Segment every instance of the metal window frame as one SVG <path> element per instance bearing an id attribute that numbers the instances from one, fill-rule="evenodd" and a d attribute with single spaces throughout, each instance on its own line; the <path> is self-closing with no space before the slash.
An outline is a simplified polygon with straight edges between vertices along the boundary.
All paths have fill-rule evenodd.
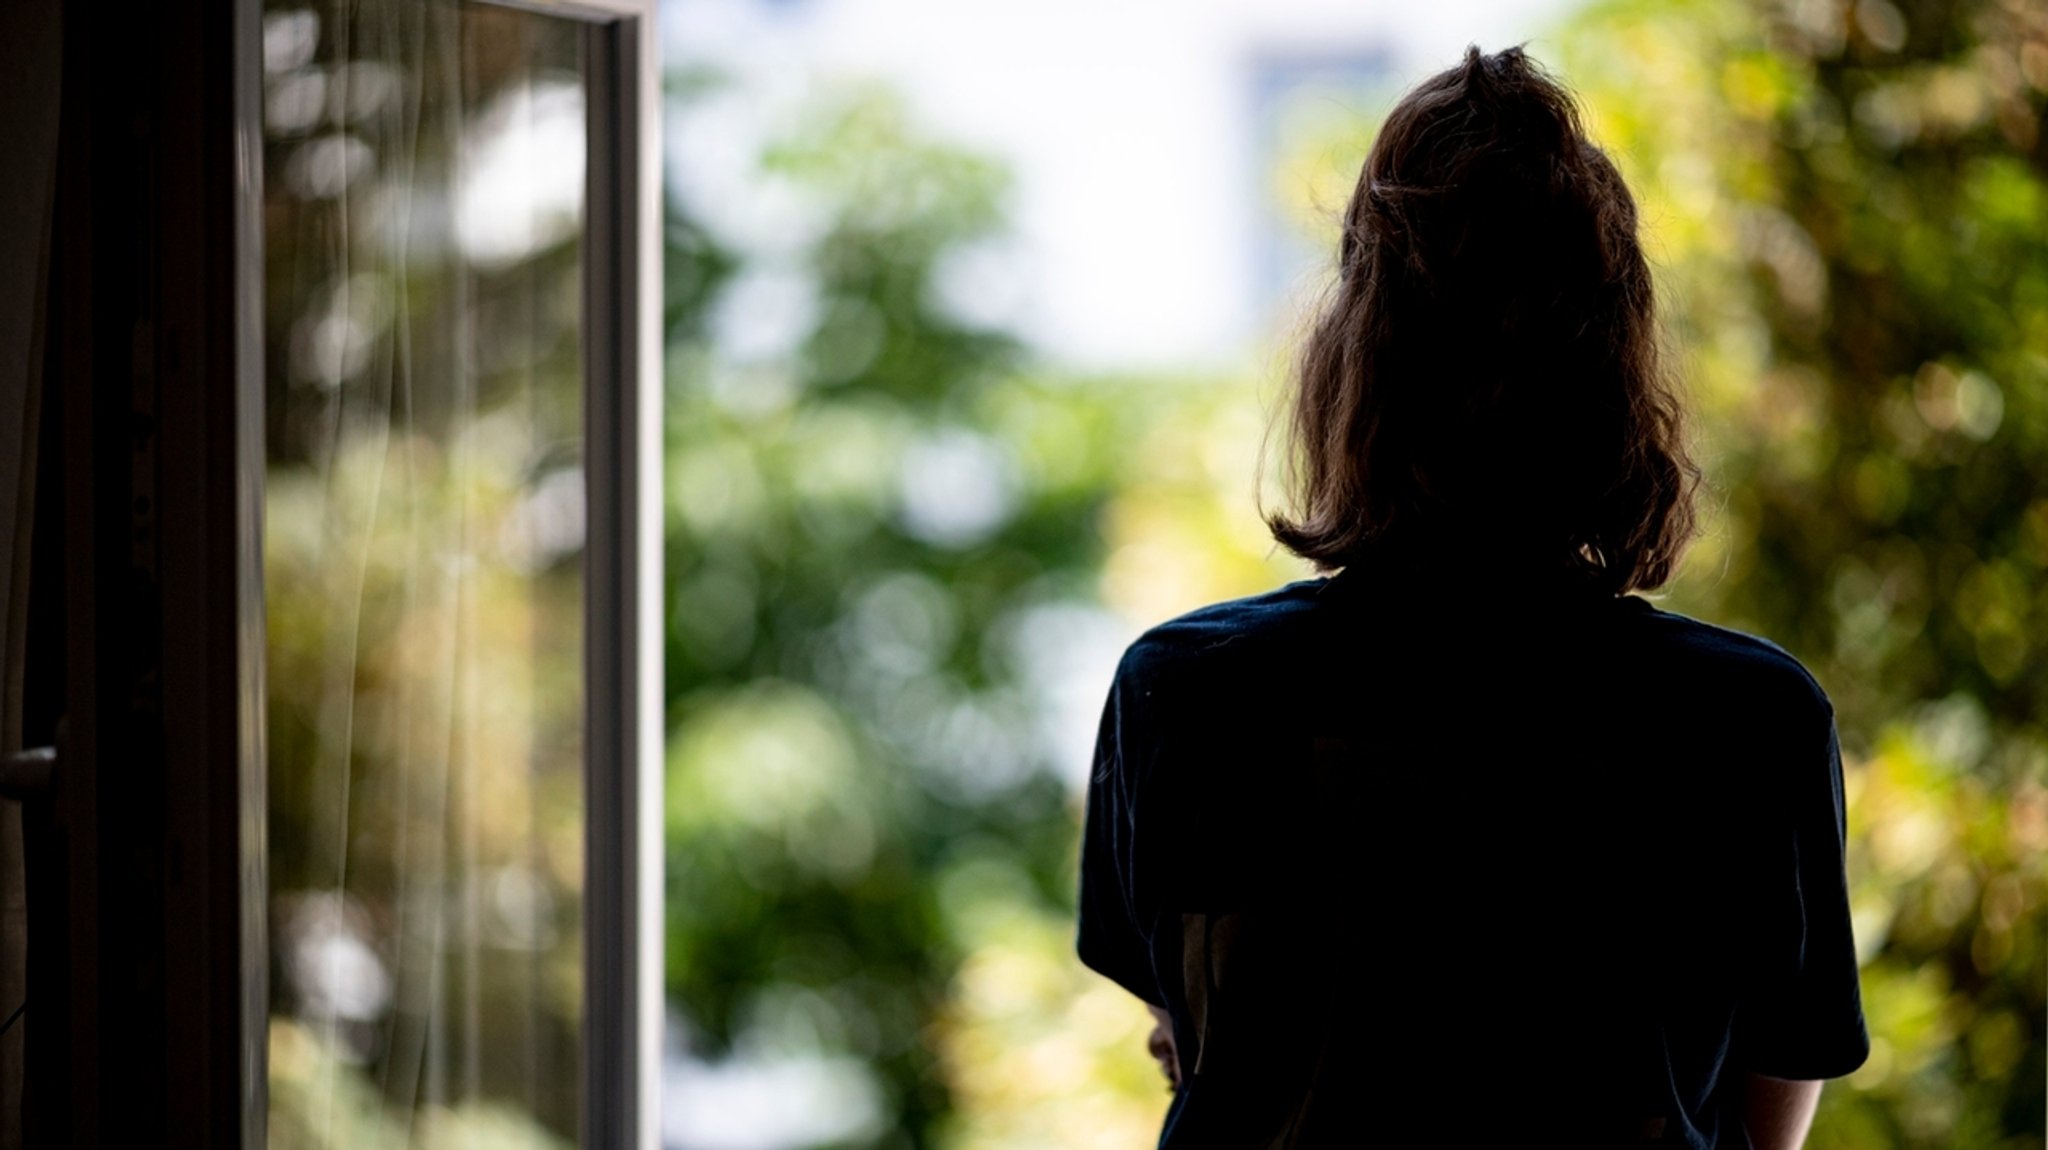
<path id="1" fill-rule="evenodd" d="M 660 90 L 654 0 L 583 0 L 577 4 L 522 3 L 515 6 L 584 20 L 587 132 L 584 265 L 586 546 L 586 771 L 583 1145 L 654 1150 L 658 1137 L 662 983 L 662 679 Z"/>

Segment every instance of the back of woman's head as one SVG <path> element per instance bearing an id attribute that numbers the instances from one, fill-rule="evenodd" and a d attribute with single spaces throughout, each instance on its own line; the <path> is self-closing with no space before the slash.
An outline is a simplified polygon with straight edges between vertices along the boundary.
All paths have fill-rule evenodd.
<path id="1" fill-rule="evenodd" d="M 1572 572 L 1617 594 L 1665 582 L 1692 530 L 1691 495 L 1697 472 L 1684 452 L 1678 399 L 1660 368 L 1650 272 L 1638 242 L 1635 202 L 1611 161 L 1585 137 L 1571 96 L 1515 48 L 1487 56 L 1472 47 L 1461 64 L 1423 81 L 1392 110 L 1371 147 L 1343 222 L 1338 277 L 1299 354 L 1292 411 L 1292 514 L 1270 517 L 1276 539 L 1323 569 L 1344 567 L 1377 550 L 1459 556 L 1464 562 Z"/>

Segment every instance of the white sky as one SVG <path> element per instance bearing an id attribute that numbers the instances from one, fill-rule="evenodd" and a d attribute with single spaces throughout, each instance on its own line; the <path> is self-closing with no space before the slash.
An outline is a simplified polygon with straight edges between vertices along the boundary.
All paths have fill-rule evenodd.
<path id="1" fill-rule="evenodd" d="M 922 121 L 953 141 L 1003 158 L 1016 175 L 1016 258 L 1024 269 L 1025 296 L 1012 314 L 1035 344 L 1061 364 L 1092 368 L 1197 367 L 1231 362 L 1249 351 L 1261 325 L 1256 261 L 1258 224 L 1251 62 L 1276 56 L 1388 57 L 1396 90 L 1454 61 L 1468 42 L 1492 50 L 1532 38 L 1532 53 L 1543 56 L 1541 34 L 1569 5 L 1561 0 L 675 0 L 670 0 L 664 19 L 668 58 L 714 59 L 771 88 L 793 93 L 815 78 L 880 76 L 905 93 Z"/>

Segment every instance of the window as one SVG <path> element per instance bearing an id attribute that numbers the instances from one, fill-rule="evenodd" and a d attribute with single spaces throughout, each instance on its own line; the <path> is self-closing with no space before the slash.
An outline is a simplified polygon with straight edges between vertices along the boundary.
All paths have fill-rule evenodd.
<path id="1" fill-rule="evenodd" d="M 634 623 L 654 549 L 637 536 L 638 428 L 652 419 L 651 390 L 636 386 L 641 200 L 636 192 L 639 21 L 595 21 L 545 8 L 406 2 L 354 6 L 267 5 L 264 15 L 265 548 L 269 740 L 270 1120 L 273 1142 L 328 1145 L 552 1145 L 577 1139 L 581 1114 L 599 1145 L 632 1130 L 633 1078 L 654 1003 L 656 924 L 635 874 L 637 815 L 647 804 L 639 690 L 650 676 Z"/>
<path id="2" fill-rule="evenodd" d="M 22 741 L 44 749 L 4 764 L 24 824 L 31 1001 L 19 1028 L 30 1087 L 18 1112 L 0 1088 L 0 1141 L 50 1145 L 620 1147 L 652 1144 L 659 995 L 658 714 L 658 590 L 655 176 L 652 0 L 495 4 L 453 0 L 172 0 L 108 12 L 67 0 L 62 20 L 59 140 L 27 162 L 49 165 L 48 274 L 34 300 L 46 362 L 22 435 L 22 476 L 34 480 L 22 681 Z"/>

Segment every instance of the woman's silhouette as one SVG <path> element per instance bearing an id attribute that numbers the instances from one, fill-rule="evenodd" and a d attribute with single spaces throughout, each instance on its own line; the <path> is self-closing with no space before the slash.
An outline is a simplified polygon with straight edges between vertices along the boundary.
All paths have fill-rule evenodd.
<path id="1" fill-rule="evenodd" d="M 1799 1145 L 1823 1080 L 1855 1070 L 1867 1054 L 1843 872 L 1842 776 L 1830 702 L 1799 662 L 1769 642 L 1659 609 L 1637 595 L 1668 579 L 1692 530 L 1693 469 L 1682 443 L 1680 402 L 1660 367 L 1651 288 L 1632 197 L 1613 165 L 1585 136 L 1570 96 L 1519 51 L 1472 51 L 1398 103 L 1372 145 L 1344 220 L 1337 280 L 1300 353 L 1291 418 L 1292 508 L 1269 519 L 1276 539 L 1328 575 L 1197 611 L 1151 629 L 1125 653 L 1103 714 L 1083 844 L 1079 954 L 1165 1020 L 1156 1044 L 1176 1085 L 1163 1147 Z"/>

